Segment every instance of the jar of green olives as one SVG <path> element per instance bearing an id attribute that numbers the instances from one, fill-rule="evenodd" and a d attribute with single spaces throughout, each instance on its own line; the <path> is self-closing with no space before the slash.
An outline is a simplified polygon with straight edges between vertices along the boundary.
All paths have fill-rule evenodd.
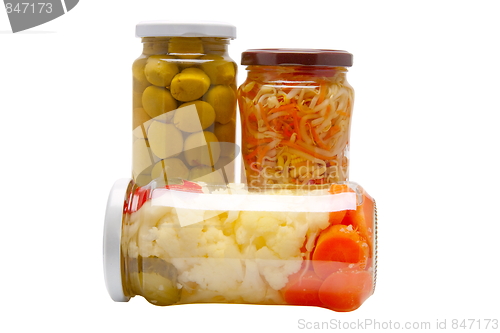
<path id="1" fill-rule="evenodd" d="M 166 184 L 181 180 L 202 181 L 208 183 L 227 183 L 233 181 L 234 173 L 229 166 L 235 157 L 236 79 L 237 64 L 228 56 L 228 47 L 230 40 L 236 38 L 236 28 L 232 25 L 223 23 L 193 22 L 149 21 L 136 24 L 136 36 L 142 39 L 143 53 L 133 62 L 133 179 L 137 186 L 143 186 L 153 181 Z"/>

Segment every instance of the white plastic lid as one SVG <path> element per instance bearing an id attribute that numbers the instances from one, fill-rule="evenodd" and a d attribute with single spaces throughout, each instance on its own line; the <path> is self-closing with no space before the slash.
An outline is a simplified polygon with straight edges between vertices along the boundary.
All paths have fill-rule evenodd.
<path id="1" fill-rule="evenodd" d="M 236 37 L 236 26 L 227 23 L 211 21 L 202 21 L 182 22 L 158 20 L 156 21 L 145 21 L 141 22 L 136 25 L 136 37 L 217 37 L 235 39 Z"/>
<path id="2" fill-rule="evenodd" d="M 119 302 L 127 302 L 130 298 L 125 295 L 123 290 L 121 268 L 121 241 L 122 223 L 124 203 L 127 192 L 131 179 L 121 179 L 115 182 L 109 194 L 105 216 L 103 242 L 103 258 L 105 282 L 109 294 L 114 301 Z"/>

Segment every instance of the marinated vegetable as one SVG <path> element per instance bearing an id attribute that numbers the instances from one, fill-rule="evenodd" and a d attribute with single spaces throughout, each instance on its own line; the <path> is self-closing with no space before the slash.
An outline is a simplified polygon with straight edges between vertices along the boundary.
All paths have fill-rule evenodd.
<path id="1" fill-rule="evenodd" d="M 192 134 L 186 138 L 184 145 L 184 156 L 187 162 L 191 166 L 198 166 L 202 165 L 207 166 L 213 166 L 218 160 L 220 156 L 220 146 L 217 137 L 211 132 L 205 131 L 203 132 L 199 132 Z"/>
<path id="2" fill-rule="evenodd" d="M 236 94 L 235 89 L 227 85 L 216 85 L 209 90 L 205 96 L 205 100 L 214 107 L 216 117 L 215 119 L 218 123 L 225 124 L 231 121 L 235 116 L 234 112 L 236 105 Z"/>
<path id="3" fill-rule="evenodd" d="M 246 81 L 240 88 L 240 108 L 242 123 L 242 136 L 246 144 L 242 148 L 248 178 L 253 181 L 252 185 L 279 184 L 317 184 L 337 182 L 346 180 L 348 163 L 346 153 L 349 136 L 349 129 L 353 103 L 353 90 L 345 80 L 344 71 L 340 69 L 330 71 L 328 76 L 324 76 L 319 84 L 298 78 L 288 79 L 291 74 L 286 72 L 279 74 L 273 81 L 301 81 L 300 85 L 294 86 L 284 83 L 280 83 L 273 86 L 266 85 L 258 74 Z"/>
<path id="4" fill-rule="evenodd" d="M 165 87 L 169 86 L 174 76 L 179 72 L 179 68 L 175 63 L 167 61 L 168 60 L 174 58 L 169 56 L 163 55 L 153 55 L 148 58 L 144 69 L 144 73 L 148 81 L 152 84 L 158 86 Z"/>
<path id="5" fill-rule="evenodd" d="M 246 50 L 242 55 L 242 64 L 247 66 L 248 75 L 246 81 L 239 87 L 238 96 L 242 125 L 242 149 L 247 179 L 251 187 L 258 187 L 275 184 L 308 185 L 340 182 L 348 180 L 348 145 L 354 93 L 346 78 L 347 67 L 352 66 L 352 55 L 344 51 L 331 50 L 273 49 Z"/>
<path id="6" fill-rule="evenodd" d="M 329 205 L 339 200 L 353 203 L 346 206 L 338 206 L 345 216 L 357 207 L 370 214 L 366 219 L 368 229 L 373 230 L 373 202 L 360 187 L 355 187 L 355 193 L 348 199 L 331 194 L 328 187 L 319 187 L 313 193 L 298 189 L 278 190 L 274 192 L 248 192 L 240 186 L 233 184 L 226 188 L 209 189 L 190 182 L 155 188 L 138 186 L 128 202 L 122 237 L 122 250 L 126 262 L 138 262 L 147 258 L 156 258 L 147 264 L 132 266 L 125 270 L 125 281 L 134 281 L 136 274 L 143 274 L 143 284 L 147 283 L 147 288 L 127 288 L 128 296 L 141 295 L 154 304 L 162 305 L 203 302 L 307 305 L 324 307 L 337 311 L 352 311 L 361 305 L 373 292 L 374 280 L 374 250 L 368 248 L 367 242 L 374 239 L 365 240 L 348 219 L 344 218 L 340 224 L 331 225 L 329 209 L 310 211 L 293 204 L 291 209 L 273 209 L 261 203 L 254 206 L 247 206 L 248 202 L 263 202 L 262 195 L 274 197 L 268 201 L 285 208 L 295 198 L 307 206 L 309 201 L 315 208 L 320 206 L 319 202 L 325 202 Z M 190 173 L 201 172 L 210 172 L 196 167 L 191 169 Z M 355 202 L 360 197 L 366 198 L 361 202 Z M 223 206 L 230 210 L 216 210 Z M 224 205 L 212 204 L 219 201 Z"/>
<path id="7" fill-rule="evenodd" d="M 186 102 L 195 100 L 201 98 L 207 91 L 210 86 L 210 80 L 208 76 L 201 70 L 196 68 L 185 68 L 182 72 L 178 74 L 172 79 L 171 86 L 171 90 L 172 94 L 177 100 Z"/>
<path id="8" fill-rule="evenodd" d="M 182 108 L 192 106 L 192 108 L 183 110 L 179 112 L 176 112 L 173 121 L 176 127 L 185 132 L 191 133 L 206 129 L 214 123 L 215 119 L 215 112 L 213 107 L 209 103 L 202 101 L 195 101 L 182 104 L 178 109 Z"/>
<path id="9" fill-rule="evenodd" d="M 133 171 L 134 179 L 139 185 L 145 185 L 153 180 L 163 181 L 171 179 L 170 175 L 189 177 L 191 168 L 198 168 L 191 173 L 199 178 L 200 170 L 213 169 L 219 155 L 234 158 L 236 103 L 236 65 L 227 54 L 227 39 L 214 37 L 143 37 L 144 52 L 133 64 L 133 140 L 143 140 L 133 144 L 134 167 Z M 187 169 L 180 172 L 170 172 L 168 177 L 160 168 L 162 162 L 178 156 L 179 149 L 191 150 L 180 156 L 180 160 Z M 215 148 L 214 157 L 210 158 L 212 148 L 192 147 L 193 137 L 188 140 L 191 135 L 203 132 L 214 142 L 224 143 Z M 203 174 L 204 179 L 211 179 L 219 181 L 219 176 L 207 176 Z M 229 173 L 225 176 L 234 177 L 234 173 Z M 185 160 L 184 155 L 191 160 Z"/>
<path id="10" fill-rule="evenodd" d="M 177 102 L 172 96 L 169 90 L 165 88 L 154 86 L 148 86 L 144 91 L 142 97 L 142 104 L 144 109 L 151 118 L 154 118 L 162 116 L 161 119 L 157 119 L 165 122 L 169 120 L 173 114 L 166 115 L 166 113 L 173 110 L 177 108 Z"/>

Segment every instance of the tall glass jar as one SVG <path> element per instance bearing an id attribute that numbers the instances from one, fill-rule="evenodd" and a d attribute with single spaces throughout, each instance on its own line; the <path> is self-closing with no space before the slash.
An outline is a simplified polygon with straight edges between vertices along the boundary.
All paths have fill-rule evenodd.
<path id="1" fill-rule="evenodd" d="M 247 65 L 248 76 L 245 82 L 239 87 L 238 96 L 242 126 L 242 154 L 246 172 L 246 181 L 250 187 L 259 187 L 280 184 L 311 185 L 340 182 L 348 180 L 349 153 L 349 137 L 354 98 L 354 91 L 346 79 L 347 67 L 352 66 L 352 54 L 335 50 L 284 49 L 260 49 L 245 51 L 242 55 L 242 65 Z"/>
<path id="2" fill-rule="evenodd" d="M 133 64 L 133 178 L 137 186 L 143 186 L 154 180 L 160 183 L 168 183 L 175 179 L 197 180 L 209 183 L 222 183 L 232 181 L 233 174 L 220 172 L 234 159 L 236 104 L 236 76 L 237 64 L 228 56 L 228 47 L 230 40 L 236 37 L 235 26 L 219 23 L 180 23 L 164 21 L 140 22 L 136 27 L 136 35 L 142 38 L 143 52 Z"/>

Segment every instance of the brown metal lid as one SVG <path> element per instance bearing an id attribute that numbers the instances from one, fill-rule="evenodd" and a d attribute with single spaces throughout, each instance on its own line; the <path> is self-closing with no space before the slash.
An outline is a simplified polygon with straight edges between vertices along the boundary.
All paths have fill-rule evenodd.
<path id="1" fill-rule="evenodd" d="M 277 48 L 275 49 L 251 49 L 242 53 L 241 64 L 244 65 L 260 65 L 265 66 L 288 65 L 324 66 L 334 66 L 351 67 L 353 62 L 353 55 L 345 51 L 339 50 L 313 49 L 291 49 Z"/>

